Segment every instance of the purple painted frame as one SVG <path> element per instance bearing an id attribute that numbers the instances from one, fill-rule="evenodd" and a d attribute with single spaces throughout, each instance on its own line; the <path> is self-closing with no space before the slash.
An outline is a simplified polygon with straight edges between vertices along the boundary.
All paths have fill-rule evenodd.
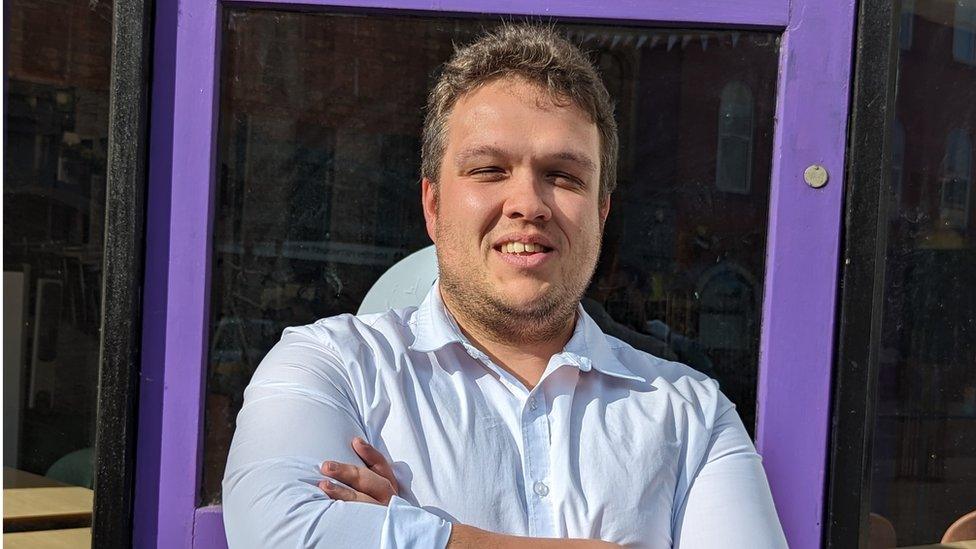
<path id="1" fill-rule="evenodd" d="M 830 389 L 851 54 L 855 7 L 851 0 L 648 0 L 644 2 L 585 0 L 314 0 L 270 0 L 263 5 L 293 4 L 401 9 L 414 11 L 488 13 L 631 20 L 694 25 L 757 26 L 784 30 L 780 60 L 761 341 L 757 438 L 783 525 L 792 548 L 820 547 L 828 435 Z M 174 0 L 157 2 L 149 188 L 142 377 L 140 402 L 134 545 L 138 547 L 224 547 L 222 519 L 218 507 L 197 508 L 202 452 L 216 128 L 220 0 Z M 811 163 L 825 166 L 832 181 L 821 190 L 806 186 L 802 173 Z M 227 5 L 245 5 L 243 0 L 224 0 Z"/>

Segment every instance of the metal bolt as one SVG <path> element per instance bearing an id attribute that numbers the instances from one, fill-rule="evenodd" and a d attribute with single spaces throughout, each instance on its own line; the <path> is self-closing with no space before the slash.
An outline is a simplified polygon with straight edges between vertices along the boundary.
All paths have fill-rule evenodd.
<path id="1" fill-rule="evenodd" d="M 827 184 L 829 177 L 827 170 L 822 165 L 812 164 L 804 172 L 804 179 L 808 185 L 814 188 L 821 188 Z"/>

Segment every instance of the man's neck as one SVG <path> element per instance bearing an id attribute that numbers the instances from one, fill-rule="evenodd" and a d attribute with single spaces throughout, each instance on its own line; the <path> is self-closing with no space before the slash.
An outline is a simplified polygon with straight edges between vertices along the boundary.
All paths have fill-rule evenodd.
<path id="1" fill-rule="evenodd" d="M 474 346 L 487 355 L 492 361 L 512 374 L 530 390 L 538 384 L 552 356 L 562 351 L 573 334 L 576 320 L 575 313 L 564 324 L 556 335 L 539 341 L 521 341 L 513 337 L 508 337 L 504 334 L 490 333 L 472 319 L 466 318 L 460 307 L 454 306 L 449 297 L 441 292 L 441 299 L 448 311 L 455 320 L 462 332 Z"/>

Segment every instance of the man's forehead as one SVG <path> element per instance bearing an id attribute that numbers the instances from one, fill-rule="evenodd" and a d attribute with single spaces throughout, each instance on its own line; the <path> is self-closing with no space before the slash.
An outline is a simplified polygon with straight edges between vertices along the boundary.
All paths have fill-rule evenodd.
<path id="1" fill-rule="evenodd" d="M 449 147 L 458 163 L 475 156 L 497 155 L 530 145 L 540 153 L 559 159 L 595 166 L 598 159 L 599 131 L 596 125 L 584 111 L 571 102 L 555 104 L 542 87 L 524 80 L 505 79 L 488 84 L 465 95 L 449 113 L 448 128 Z"/>
<path id="2" fill-rule="evenodd" d="M 569 98 L 550 91 L 541 83 L 516 75 L 506 75 L 487 81 L 460 95 L 454 105 L 451 114 L 459 109 L 479 111 L 485 109 L 492 100 L 506 99 L 513 100 L 543 112 L 549 112 L 568 111 L 580 116 L 589 121 L 595 123 L 586 111 Z"/>

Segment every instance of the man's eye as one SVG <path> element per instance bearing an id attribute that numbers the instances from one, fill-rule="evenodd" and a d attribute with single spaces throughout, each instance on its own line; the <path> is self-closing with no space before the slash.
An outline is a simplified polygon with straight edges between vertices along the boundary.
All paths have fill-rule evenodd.
<path id="1" fill-rule="evenodd" d="M 581 187 L 585 184 L 579 179 L 569 174 L 561 172 L 554 172 L 547 175 L 552 180 L 559 184 L 576 186 Z"/>
<path id="2" fill-rule="evenodd" d="M 503 174 L 503 170 L 501 168 L 493 167 L 486 167 L 484 168 L 479 168 L 469 171 L 470 175 L 487 175 L 491 176 Z"/>

